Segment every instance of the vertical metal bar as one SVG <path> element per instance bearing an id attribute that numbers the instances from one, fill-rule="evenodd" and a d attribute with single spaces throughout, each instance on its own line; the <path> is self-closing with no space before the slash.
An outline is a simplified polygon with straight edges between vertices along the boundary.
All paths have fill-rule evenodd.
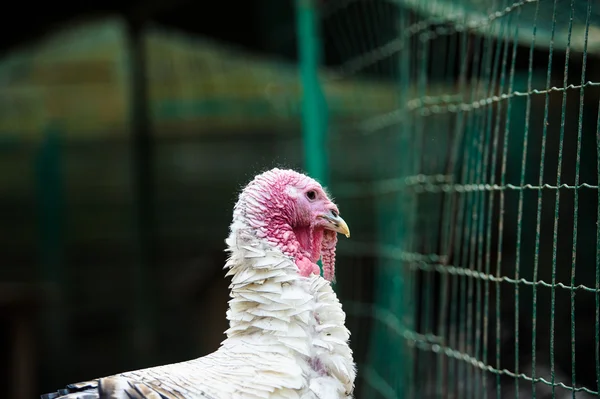
<path id="1" fill-rule="evenodd" d="M 61 157 L 61 140 L 59 131 L 54 126 L 50 126 L 45 129 L 41 145 L 35 160 L 35 175 L 36 197 L 38 201 L 39 257 L 39 274 L 42 281 L 52 284 L 54 289 L 60 294 L 57 301 L 50 304 L 50 308 L 44 313 L 42 322 L 45 336 L 49 350 L 49 357 L 58 362 L 57 366 L 44 372 L 52 374 L 48 377 L 54 381 L 60 379 L 60 358 L 66 357 L 65 344 L 68 340 L 65 335 L 64 324 L 66 303 L 65 298 L 64 269 L 64 220 L 65 208 L 63 192 L 63 179 Z"/>
<path id="2" fill-rule="evenodd" d="M 314 0 L 296 0 L 296 23 L 302 93 L 302 132 L 304 151 L 304 164 L 306 172 L 322 184 L 327 186 L 329 179 L 327 141 L 327 104 L 320 84 L 318 75 L 322 52 L 318 15 Z M 323 274 L 322 265 L 319 260 L 319 265 Z"/>
<path id="3" fill-rule="evenodd" d="M 597 381 L 596 390 L 600 392 L 600 187 L 597 194 L 597 216 L 596 245 L 595 285 L 595 310 L 595 359 L 596 381 Z M 596 158 L 598 176 L 600 177 L 600 103 L 599 101 L 597 110 L 596 133 Z M 600 393 L 597 395 L 600 397 Z"/>
<path id="4" fill-rule="evenodd" d="M 512 33 L 512 41 L 509 35 L 505 38 L 505 46 L 503 54 L 502 69 L 500 80 L 500 87 L 501 93 L 508 79 L 508 92 L 513 92 L 517 49 L 517 32 Z M 509 136 L 515 132 L 512 131 L 511 120 L 513 103 L 510 97 L 506 103 L 506 110 L 505 115 L 506 121 L 503 134 L 503 143 L 502 147 L 500 169 L 501 173 L 500 178 L 500 185 L 504 186 L 506 182 L 509 147 Z M 499 206 L 498 237 L 496 267 L 496 278 L 499 282 L 502 276 L 504 227 L 505 213 L 505 191 L 500 191 Z M 501 316 L 501 287 L 499 283 L 496 286 L 496 334 L 495 338 L 496 356 L 496 368 L 501 371 L 501 335 L 502 337 Z M 496 397 L 500 399 L 502 386 L 500 373 L 496 373 Z M 508 51 L 512 45 L 512 53 L 509 69 L 508 56 Z M 520 8 L 513 23 L 518 24 L 520 16 Z M 507 21 L 508 27 L 513 22 L 513 18 L 509 17 Z M 495 129 L 499 130 L 499 123 L 497 121 Z M 507 29 L 507 34 L 510 34 L 510 29 Z M 518 334 L 517 330 L 514 334 Z"/>
<path id="5" fill-rule="evenodd" d="M 508 143 L 508 136 L 511 132 L 514 136 L 524 124 L 523 120 L 513 121 L 517 118 L 511 109 L 519 109 L 513 105 L 516 101 L 508 99 L 507 106 L 505 135 L 506 135 L 505 143 Z M 515 75 L 515 71 L 518 42 L 518 25 L 516 25 L 513 36 L 512 53 L 509 77 L 509 92 L 512 93 L 515 86 L 515 76 L 519 81 L 517 86 L 522 87 L 522 75 Z M 518 283 L 515 286 L 515 321 L 514 325 L 515 361 L 515 369 L 518 370 L 519 360 L 519 320 L 518 316 L 519 312 L 519 296 Z M 502 185 L 505 185 L 506 173 L 506 164 L 507 158 L 503 155 L 502 176 Z M 519 395 L 519 381 L 516 377 L 514 382 L 515 390 L 515 395 L 517 399 Z M 520 271 L 517 264 L 515 267 L 515 273 L 514 277 L 517 282 L 520 277 Z M 504 217 L 504 197 L 502 197 L 501 208 L 502 217 Z M 516 15 L 517 24 L 521 15 L 521 10 L 519 9 Z M 521 249 L 518 245 L 515 253 L 520 253 Z M 509 152 L 514 153 L 514 149 L 506 148 Z M 503 234 L 503 229 L 499 228 L 499 234 Z M 501 251 L 500 245 L 497 251 Z M 501 259 L 498 264 L 501 265 Z M 497 339 L 501 338 L 498 335 Z M 499 253 L 499 260 L 501 255 Z"/>
<path id="6" fill-rule="evenodd" d="M 496 183 L 497 170 L 498 166 L 500 133 L 500 115 L 502 115 L 502 103 L 499 103 L 495 110 L 491 107 L 488 108 L 488 134 L 492 136 L 491 158 L 489 180 L 491 183 Z M 507 50 L 507 32 L 506 25 L 502 24 L 499 29 L 499 37 L 502 39 L 497 43 L 495 51 L 492 75 L 493 79 L 491 84 L 490 93 L 494 93 L 498 90 L 503 93 L 504 85 L 504 77 L 505 69 L 501 65 L 501 59 L 506 60 Z M 487 229 L 486 234 L 485 265 L 485 275 L 491 275 L 492 269 L 492 235 L 494 204 L 496 196 L 491 190 L 488 196 Z M 482 359 L 485 363 L 489 361 L 488 352 L 491 348 L 489 341 L 490 321 L 493 323 L 490 310 L 491 302 L 490 282 L 486 280 L 485 285 L 484 305 L 483 348 L 483 355 Z M 487 399 L 488 393 L 491 394 L 493 390 L 488 390 L 487 384 L 488 378 L 483 377 L 483 399 Z M 497 113 L 494 119 L 492 115 L 492 110 Z M 497 90 L 495 81 L 498 77 Z M 500 285 L 496 285 L 496 291 Z M 502 55 L 504 50 L 504 58 Z M 494 123 L 491 122 L 495 119 Z"/>
<path id="7" fill-rule="evenodd" d="M 480 160 L 477 165 L 476 175 L 478 182 L 484 184 L 489 182 L 490 156 L 490 146 L 492 142 L 491 129 L 493 122 L 492 116 L 493 108 L 489 106 L 482 110 L 479 117 L 481 134 L 480 146 L 478 149 Z M 493 61 L 498 59 L 499 50 L 490 34 L 483 44 L 487 50 L 483 50 L 480 74 L 478 81 L 479 90 L 482 94 L 488 92 L 490 96 L 494 93 L 497 74 L 497 64 Z M 475 358 L 487 363 L 487 356 L 482 357 L 482 352 L 487 354 L 483 346 L 488 344 L 483 336 L 482 329 L 488 315 L 484 300 L 484 289 L 487 289 L 489 295 L 489 281 L 477 278 L 476 283 L 476 314 L 474 340 L 475 338 Z M 491 210 L 486 193 L 482 191 L 478 193 L 479 209 L 477 235 L 477 249 L 476 270 L 480 273 L 484 273 L 484 264 L 485 258 L 484 245 L 486 234 L 485 228 L 486 224 L 491 225 Z M 473 397 L 485 399 L 487 395 L 487 389 L 486 385 L 487 375 L 481 368 L 475 367 L 473 372 L 475 376 L 475 386 L 472 390 Z M 492 9 L 497 9 L 496 0 L 492 2 Z M 485 270 L 486 274 L 489 275 L 489 270 Z"/>
<path id="8" fill-rule="evenodd" d="M 325 185 L 328 183 L 327 121 L 327 115 L 326 102 L 319 81 L 318 72 L 321 61 L 321 43 L 318 16 L 314 0 L 296 0 L 297 35 L 299 56 L 300 73 L 303 92 L 302 99 L 302 126 L 304 150 L 304 162 L 307 173 Z"/>
<path id="9" fill-rule="evenodd" d="M 537 285 L 533 284 L 532 291 L 533 296 L 532 301 L 532 346 L 531 350 L 532 356 L 531 362 L 532 376 L 532 399 L 536 399 L 537 367 L 537 354 L 538 350 L 537 345 L 537 322 L 538 296 Z M 533 282 L 537 282 L 539 274 L 539 263 L 541 232 L 543 193 L 539 189 L 537 197 L 536 226 L 535 245 L 534 249 Z M 540 159 L 538 185 L 541 187 L 544 181 L 546 156 L 547 130 L 548 126 L 550 93 L 546 93 L 544 103 L 544 121 L 542 127 L 542 136 L 540 148 Z M 546 76 L 546 88 L 551 88 L 552 65 L 554 46 L 554 40 L 556 28 L 556 7 L 553 7 L 552 25 Z M 539 2 L 536 6 L 536 21 L 539 11 Z M 536 33 L 536 29 L 534 29 L 534 37 Z"/>
<path id="10" fill-rule="evenodd" d="M 559 238 L 558 234 L 560 206 L 560 190 L 556 190 L 555 197 L 553 236 L 552 265 L 551 315 L 550 336 L 550 361 L 552 392 L 554 398 L 556 394 L 556 367 L 555 354 L 556 310 L 556 302 L 557 272 L 558 262 L 557 258 L 559 249 Z M 567 44 L 565 54 L 563 81 L 563 86 L 564 90 L 562 96 L 561 119 L 558 147 L 557 163 L 556 182 L 556 186 L 560 188 L 562 175 L 565 131 L 567 97 L 567 93 L 569 69 L 569 62 L 571 51 L 570 47 L 572 35 L 574 8 L 574 0 L 572 0 L 570 14 L 567 37 Z M 558 2 L 555 0 L 555 9 Z"/>
<path id="11" fill-rule="evenodd" d="M 25 399 L 35 397 L 32 381 L 35 377 L 36 361 L 35 355 L 36 343 L 34 337 L 32 325 L 30 321 L 30 315 L 25 312 L 19 312 L 15 315 L 14 324 L 12 330 L 12 361 L 13 367 L 12 374 L 12 385 L 11 398 L 16 399 Z"/>
<path id="12" fill-rule="evenodd" d="M 150 132 L 150 124 L 148 112 L 148 100 L 146 68 L 146 58 L 143 23 L 141 18 L 132 17 L 128 21 L 128 32 L 129 56 L 131 113 L 130 117 L 132 137 L 131 147 L 132 151 L 134 196 L 134 225 L 137 258 L 133 266 L 134 304 L 133 330 L 134 354 L 133 362 L 139 366 L 147 365 L 153 360 L 154 342 L 154 318 L 153 311 L 156 298 L 152 298 L 151 292 L 157 293 L 152 286 L 153 257 L 151 252 L 153 247 L 153 213 L 154 207 L 153 199 L 154 195 L 152 165 L 153 144 Z"/>
<path id="13" fill-rule="evenodd" d="M 588 13 L 586 20 L 582 66 L 579 110 L 578 121 L 577 143 L 575 173 L 575 186 L 577 187 L 574 191 L 574 208 L 572 252 L 571 279 L 571 287 L 575 286 L 576 268 L 577 261 L 578 227 L 579 205 L 579 191 L 581 155 L 583 116 L 584 94 L 584 90 L 587 56 L 587 49 L 589 29 L 589 17 L 592 5 L 588 4 Z M 576 385 L 576 337 L 575 290 L 572 288 L 570 293 L 571 315 L 571 383 L 573 388 L 572 395 L 572 399 L 576 399 L 576 393 L 575 389 Z M 571 0 L 571 19 L 575 10 L 575 1 Z"/>
<path id="14" fill-rule="evenodd" d="M 399 162 L 397 176 L 401 177 L 414 175 L 418 172 L 421 153 L 417 151 L 420 137 L 416 137 L 414 132 L 417 125 L 417 117 L 403 106 L 410 99 L 413 83 L 413 65 L 416 61 L 414 47 L 415 39 L 405 33 L 412 24 L 411 14 L 408 9 L 398 6 L 398 16 L 392 16 L 392 21 L 395 25 L 395 36 L 401 39 L 401 45 L 396 72 L 398 103 L 404 118 L 396 128 L 398 139 L 397 146 L 392 147 L 392 154 L 411 147 L 412 151 Z M 395 307 L 395 313 L 399 318 L 405 332 L 414 331 L 416 322 L 415 287 L 417 283 L 417 272 L 412 269 L 410 261 L 391 261 L 394 283 L 383 295 L 391 291 L 395 296 L 389 300 Z M 417 244 L 414 233 L 417 228 L 417 219 L 418 199 L 413 192 L 397 191 L 395 201 L 388 210 L 388 214 L 396 218 L 397 226 L 387 231 L 379 227 L 380 234 L 386 234 L 394 246 L 404 251 L 412 251 Z M 395 386 L 398 399 L 411 397 L 414 381 L 417 349 L 403 336 L 395 352 L 400 360 L 395 366 L 396 377 Z M 386 361 L 386 346 L 380 344 L 377 348 Z M 380 168 L 385 169 L 385 160 L 382 159 Z M 382 284 L 386 281 L 387 276 L 381 276 Z M 384 371 L 389 366 L 383 362 Z M 380 226 L 386 222 L 382 218 Z M 382 238 L 378 238 L 378 242 L 382 242 Z"/>

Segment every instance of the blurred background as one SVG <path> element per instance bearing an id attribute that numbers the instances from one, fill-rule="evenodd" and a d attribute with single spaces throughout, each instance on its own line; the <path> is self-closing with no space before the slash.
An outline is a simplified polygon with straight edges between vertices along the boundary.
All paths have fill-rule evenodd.
<path id="1" fill-rule="evenodd" d="M 336 290 L 346 311 L 358 368 L 356 398 L 583 398 L 599 396 L 600 279 L 599 186 L 600 4 L 593 0 L 249 0 L 237 3 L 158 1 L 50 3 L 34 7 L 17 3 L 0 28 L 0 396 L 17 399 L 32 398 L 74 382 L 128 370 L 191 359 L 215 351 L 224 336 L 229 281 L 223 277 L 224 243 L 238 190 L 255 175 L 274 166 L 302 169 L 328 185 L 352 231 L 352 240 L 339 240 Z"/>

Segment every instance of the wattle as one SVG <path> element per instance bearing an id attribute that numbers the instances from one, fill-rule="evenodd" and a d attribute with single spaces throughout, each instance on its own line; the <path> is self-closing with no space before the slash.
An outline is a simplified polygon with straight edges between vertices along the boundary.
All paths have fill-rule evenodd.
<path id="1" fill-rule="evenodd" d="M 323 229 L 308 227 L 298 227 L 293 229 L 295 237 L 299 245 L 299 255 L 307 258 L 315 263 L 321 258 L 321 250 L 324 232 Z"/>

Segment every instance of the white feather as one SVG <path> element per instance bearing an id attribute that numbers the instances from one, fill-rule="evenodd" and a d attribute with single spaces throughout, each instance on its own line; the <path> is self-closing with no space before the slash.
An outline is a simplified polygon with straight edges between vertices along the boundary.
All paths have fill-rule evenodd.
<path id="1" fill-rule="evenodd" d="M 344 325 L 345 314 L 329 282 L 319 276 L 301 277 L 293 260 L 274 247 L 250 233 L 251 229 L 244 223 L 242 213 L 237 208 L 227 243 L 230 256 L 225 265 L 228 276 L 232 276 L 230 307 L 226 314 L 231 326 L 226 332 L 227 337 L 216 352 L 204 357 L 184 362 L 123 373 L 112 377 L 119 389 L 127 389 L 127 382 L 131 381 L 143 388 L 158 389 L 167 398 L 260 399 L 333 399 L 352 398 L 356 371 L 348 341 L 350 334 Z M 114 396 L 118 398 L 127 398 L 125 392 Z M 250 201 L 261 201 L 258 197 Z"/>

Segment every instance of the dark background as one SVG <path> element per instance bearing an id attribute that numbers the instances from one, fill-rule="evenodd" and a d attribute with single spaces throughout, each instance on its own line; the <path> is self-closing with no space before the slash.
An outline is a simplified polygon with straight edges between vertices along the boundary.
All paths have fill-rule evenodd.
<path id="1" fill-rule="evenodd" d="M 3 136 L 0 146 L 0 187 L 19 187 L 0 197 L 0 395 L 20 399 L 55 390 L 69 383 L 137 368 L 190 359 L 216 350 L 226 326 L 227 280 L 223 278 L 224 241 L 238 189 L 258 172 L 273 166 L 301 167 L 303 156 L 299 118 L 282 125 L 250 130 L 243 123 L 228 132 L 204 129 L 202 135 L 189 135 L 195 127 L 157 138 L 149 111 L 145 53 L 140 43 L 143 29 L 153 24 L 231 44 L 249 52 L 293 62 L 297 60 L 294 3 L 281 0 L 200 3 L 179 0 L 147 3 L 103 2 L 12 4 L 0 25 L 0 55 L 31 46 L 54 31 L 72 23 L 119 15 L 127 21 L 129 50 L 133 58 L 131 130 L 123 134 L 88 140 L 61 140 L 50 125 L 38 141 L 22 141 Z M 337 290 L 348 313 L 353 347 L 360 371 L 373 353 L 381 358 L 380 371 L 393 386 L 399 365 L 411 364 L 418 373 L 414 379 L 423 391 L 434 386 L 430 352 L 419 352 L 410 360 L 390 358 L 388 351 L 404 339 L 389 331 L 382 340 L 372 339 L 373 314 L 352 311 L 351 303 L 371 304 L 374 291 L 393 299 L 386 282 L 376 278 L 383 257 L 374 243 L 382 241 L 377 228 L 406 214 L 396 202 L 378 222 L 381 198 L 367 190 L 352 198 L 340 196 L 338 203 L 353 232 L 352 242 L 340 242 Z M 462 154 L 457 166 L 444 164 L 455 138 L 446 136 L 456 118 L 439 116 L 427 118 L 423 137 L 412 138 L 408 147 L 397 148 L 398 136 L 412 134 L 413 124 L 369 136 L 356 134 L 357 126 L 332 123 L 331 178 L 334 196 L 337 183 L 370 183 L 398 175 L 397 163 L 416 155 L 417 172 L 452 174 L 459 183 L 472 142 L 458 142 Z M 400 7 L 381 0 L 351 6 L 327 18 L 323 29 L 325 65 L 335 66 L 397 38 Z M 516 310 L 514 285 L 500 283 L 502 299 L 501 365 L 495 364 L 495 326 L 492 320 L 487 365 L 531 374 L 532 286 L 523 286 Z M 425 72 L 431 85 L 441 84 L 442 93 L 452 93 L 461 75 L 468 82 L 479 73 L 473 66 L 475 55 L 492 51 L 499 42 L 468 31 L 431 40 Z M 555 310 L 550 307 L 550 289 L 540 287 L 537 314 L 539 375 L 547 376 L 551 312 L 556 314 L 556 366 L 564 384 L 571 385 L 570 291 L 558 290 Z M 562 193 L 558 241 L 553 242 L 554 191 L 544 193 L 539 280 L 551 280 L 552 246 L 558 248 L 558 281 L 570 285 L 573 214 L 573 190 Z M 525 193 L 523 219 L 518 220 L 518 191 L 506 193 L 502 276 L 514 277 L 518 224 L 523 226 L 521 277 L 532 280 L 537 192 Z M 577 293 L 577 383 L 595 390 L 595 295 L 590 292 Z M 576 284 L 594 285 L 597 199 L 595 191 L 581 191 Z M 426 273 L 415 272 L 414 329 L 422 333 L 440 333 L 433 326 L 443 303 L 455 300 L 441 298 L 439 277 L 426 280 Z M 598 88 L 589 87 L 585 99 L 581 182 L 598 185 L 596 152 Z M 414 209 L 418 217 L 432 222 L 412 231 L 413 253 L 441 252 L 436 241 L 442 228 L 442 194 Z M 519 186 L 525 119 L 526 97 L 514 99 L 506 181 Z M 550 95 L 544 182 L 555 184 L 562 109 L 562 91 Z M 537 184 L 545 106 L 543 96 L 533 97 L 528 136 L 527 183 Z M 579 97 L 576 90 L 566 100 L 563 182 L 574 184 Z M 423 42 L 413 41 L 412 46 L 361 71 L 358 75 L 389 79 L 383 83 L 400 87 L 397 67 L 404 56 L 414 55 Z M 527 91 L 529 45 L 520 43 L 515 54 L 515 91 Z M 535 88 L 545 87 L 549 50 L 540 45 L 533 53 L 532 74 Z M 551 86 L 563 87 L 565 48 L 556 47 L 553 54 Z M 470 246 L 459 225 L 454 239 L 464 243 L 460 254 L 448 254 L 448 263 L 463 267 Z M 578 84 L 583 64 L 581 53 L 575 53 L 569 62 L 568 84 Z M 589 54 L 586 80 L 600 82 L 599 57 Z M 409 82 L 420 78 L 416 56 L 411 57 Z M 514 379 L 503 375 L 504 394 L 511 397 Z M 503 129 L 509 115 L 495 106 L 493 110 Z M 436 52 L 453 44 L 456 51 L 440 61 Z M 546 1 L 540 19 L 549 27 L 551 9 Z M 470 348 L 449 338 L 445 344 L 464 353 Z M 497 232 L 499 212 L 497 199 L 491 222 Z M 394 273 L 411 262 L 390 261 Z M 420 154 L 415 149 L 420 139 L 431 147 Z M 403 9 L 408 21 L 419 21 L 418 14 Z M 560 2 L 563 34 L 567 2 Z M 359 374 L 357 393 L 362 391 L 365 372 Z M 577 2 L 579 24 L 586 2 Z M 497 182 L 500 176 L 486 176 L 482 181 Z M 457 287 L 466 290 L 466 278 Z M 467 45 L 459 55 L 459 42 Z M 466 197 L 456 196 L 464 207 Z M 540 27 L 540 38 L 549 31 Z M 424 298 L 431 291 L 434 301 Z"/>

